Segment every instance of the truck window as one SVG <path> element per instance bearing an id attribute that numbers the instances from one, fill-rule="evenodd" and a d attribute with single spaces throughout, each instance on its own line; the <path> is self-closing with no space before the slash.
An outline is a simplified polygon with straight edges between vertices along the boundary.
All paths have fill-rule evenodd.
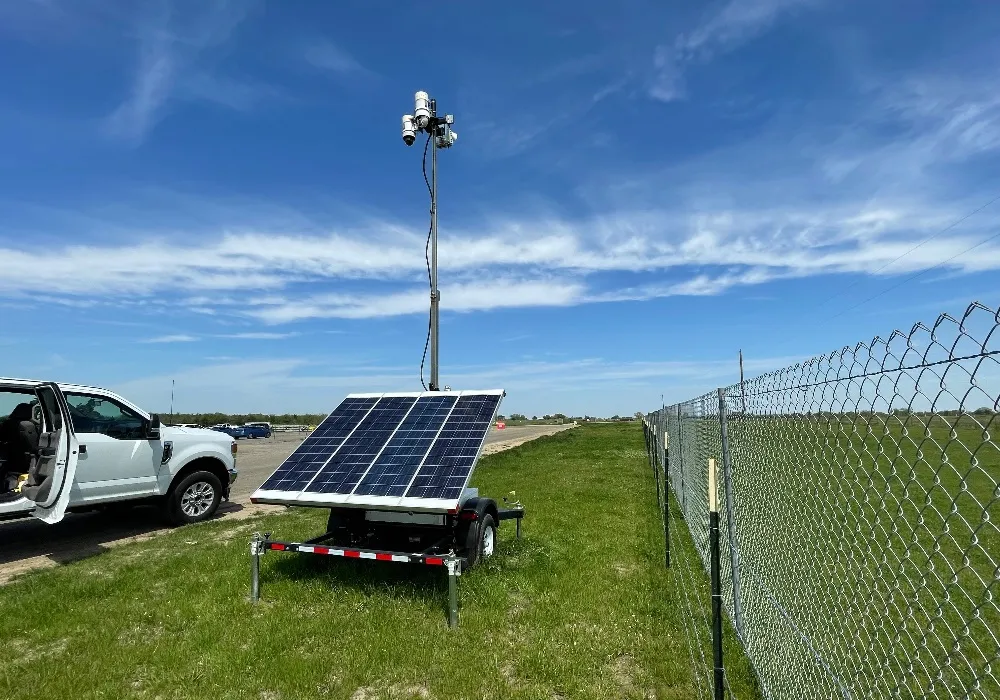
<path id="1" fill-rule="evenodd" d="M 144 437 L 143 425 L 145 421 L 139 415 L 105 397 L 75 393 L 65 393 L 66 399 L 69 406 L 74 428 L 77 433 L 99 433 L 121 440 L 138 440 Z"/>
<path id="2" fill-rule="evenodd" d="M 18 405 L 25 403 L 30 405 L 37 403 L 38 399 L 33 391 L 5 390 L 0 391 L 0 423 L 4 422 L 11 414 Z"/>

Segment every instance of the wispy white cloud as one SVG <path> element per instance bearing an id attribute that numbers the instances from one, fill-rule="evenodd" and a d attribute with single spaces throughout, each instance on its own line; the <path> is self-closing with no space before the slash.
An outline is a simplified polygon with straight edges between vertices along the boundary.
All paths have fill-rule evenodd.
<path id="1" fill-rule="evenodd" d="M 705 20 L 691 31 L 677 35 L 672 42 L 668 42 L 655 47 L 653 59 L 654 75 L 649 87 L 649 95 L 655 99 L 667 102 L 683 98 L 685 94 L 684 75 L 685 67 L 693 63 L 707 61 L 717 55 L 730 52 L 769 29 L 785 15 L 820 4 L 823 0 L 729 0 L 711 12 Z"/>
<path id="2" fill-rule="evenodd" d="M 575 216 L 492 214 L 441 231 L 444 308 L 459 311 L 598 303 L 672 296 L 706 296 L 780 280 L 852 273 L 884 276 L 906 274 L 946 261 L 989 235 L 996 207 L 917 247 L 920 242 L 995 195 L 948 178 L 947 166 L 996 157 L 1000 150 L 1000 108 L 995 77 L 983 74 L 887 76 L 831 127 L 804 121 L 790 149 L 788 126 L 780 121 L 731 147 L 701 153 L 655 169 L 595 168 L 591 188 L 580 193 L 595 215 L 578 208 Z M 102 304 L 188 311 L 218 317 L 247 316 L 270 325 L 316 318 L 372 318 L 426 312 L 423 250 L 426 232 L 389 219 L 347 217 L 328 211 L 321 219 L 284 208 L 268 213 L 259 205 L 189 202 L 144 216 L 133 210 L 127 222 L 79 220 L 95 234 L 65 240 L 95 240 L 107 226 L 121 243 L 55 245 L 45 250 L 20 244 L 18 236 L 0 244 L 5 274 L 0 277 L 0 297 L 39 300 L 84 308 Z M 1000 246 L 993 242 L 947 262 L 941 272 L 962 274 L 1000 269 Z M 793 4 L 771 3 L 770 10 L 746 15 L 742 30 L 726 29 L 719 47 L 751 34 L 749 27 L 765 26 Z M 699 50 L 711 44 L 707 34 L 687 41 Z M 133 222 L 155 218 L 158 229 L 146 230 Z M 172 220 L 170 210 L 198 209 Z M 71 215 L 59 221 L 78 232 Z"/>
<path id="3" fill-rule="evenodd" d="M 247 314 L 268 323 L 282 323 L 312 318 L 374 318 L 427 312 L 428 294 L 426 286 L 396 293 L 352 295 L 331 294 L 300 298 L 277 296 L 258 300 Z M 560 282 L 540 280 L 505 280 L 501 279 L 467 284 L 442 285 L 441 293 L 449 311 L 461 312 L 539 306 L 560 306 L 580 303 L 585 294 L 585 286 L 579 282 Z"/>
<path id="4" fill-rule="evenodd" d="M 241 112 L 249 111 L 264 102 L 276 100 L 284 97 L 283 93 L 274 86 L 254 81 L 237 79 L 205 72 L 195 72 L 178 81 L 175 93 L 179 99 L 195 100 L 213 103 Z"/>
<path id="5" fill-rule="evenodd" d="M 206 99 L 242 109 L 251 101 L 251 93 L 259 94 L 261 89 L 218 78 L 210 78 L 197 70 L 198 59 L 204 51 L 225 43 L 245 17 L 252 4 L 249 0 L 215 0 L 198 4 L 197 13 L 187 15 L 188 6 L 167 1 L 156 5 L 158 11 L 152 12 L 144 5 L 144 14 L 139 17 L 135 31 L 137 38 L 138 52 L 133 81 L 128 96 L 107 118 L 106 125 L 110 135 L 132 142 L 140 142 L 160 119 L 171 98 L 178 95 Z M 211 83 L 216 82 L 217 92 L 210 90 Z"/>
<path id="6" fill-rule="evenodd" d="M 332 364 L 304 358 L 260 358 L 222 358 L 209 364 L 178 369 L 167 374 L 137 378 L 113 384 L 110 388 L 154 410 L 169 403 L 171 380 L 175 380 L 178 401 L 205 410 L 241 412 L 251 405 L 269 412 L 329 412 L 344 394 L 354 391 L 395 391 L 420 389 L 416 371 L 410 366 L 367 366 L 337 361 Z M 442 379 L 452 386 L 467 388 L 502 388 L 509 392 L 502 411 L 537 413 L 564 411 L 582 395 L 586 395 L 590 411 L 630 413 L 636 409 L 635 396 L 655 385 L 675 399 L 686 398 L 714 387 L 736 382 L 739 370 L 735 358 L 721 359 L 632 362 L 591 357 L 564 361 L 521 361 L 506 363 L 448 365 Z M 747 359 L 744 367 L 749 376 L 804 360 L 800 357 L 779 356 Z M 607 391 L 594 391 L 601 387 L 615 388 Z"/>
<path id="7" fill-rule="evenodd" d="M 258 340 L 278 340 L 291 338 L 300 334 L 293 332 L 288 332 L 284 333 L 278 332 L 242 332 L 233 334 L 224 334 L 216 336 L 220 338 L 233 339 Z"/>
<path id="8" fill-rule="evenodd" d="M 554 306 L 678 295 L 709 295 L 779 279 L 843 273 L 901 274 L 939 263 L 981 240 L 984 226 L 973 218 L 965 226 L 911 251 L 915 244 L 962 213 L 965 205 L 942 208 L 926 202 L 835 204 L 809 209 L 737 209 L 688 214 L 667 210 L 620 212 L 615 218 L 510 220 L 479 232 L 453 232 L 443 238 L 446 308 L 457 311 L 536 306 Z M 51 252 L 0 247 L 8 274 L 0 280 L 0 295 L 15 296 L 34 292 L 79 306 L 123 300 L 138 304 L 145 295 L 159 294 L 158 302 L 211 312 L 248 315 L 270 324 L 313 318 L 368 318 L 425 312 L 426 306 L 422 234 L 394 225 L 315 236 L 235 232 L 197 244 L 181 245 L 153 240 L 127 246 L 69 246 Z M 965 272 L 1000 269 L 1000 248 L 992 243 L 951 261 L 944 269 Z M 630 274 L 607 287 L 606 273 Z M 174 298 L 175 289 L 189 290 L 190 295 Z M 658 273 L 655 284 L 644 276 Z"/>
<path id="9" fill-rule="evenodd" d="M 307 44 L 303 50 L 303 57 L 307 63 L 317 68 L 344 76 L 373 76 L 374 73 L 361 64 L 356 58 L 340 46 L 327 39 L 320 39 Z"/>
<path id="10" fill-rule="evenodd" d="M 141 340 L 142 343 L 164 344 L 171 343 L 183 343 L 194 342 L 198 340 L 196 336 L 185 334 L 173 334 L 167 335 L 153 337 Z"/>

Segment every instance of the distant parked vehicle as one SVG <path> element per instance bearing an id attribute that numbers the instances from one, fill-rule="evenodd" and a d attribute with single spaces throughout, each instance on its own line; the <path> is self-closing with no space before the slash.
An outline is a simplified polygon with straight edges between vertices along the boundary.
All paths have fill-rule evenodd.
<path id="1" fill-rule="evenodd" d="M 260 438 L 271 438 L 272 431 L 269 423 L 263 422 L 251 422 L 242 426 L 246 433 L 246 437 L 251 439 Z"/>
<path id="2" fill-rule="evenodd" d="M 212 426 L 211 429 L 216 431 L 225 433 L 236 439 L 245 438 L 248 436 L 245 428 L 241 426 L 234 426 L 230 424 L 220 424 Z"/>

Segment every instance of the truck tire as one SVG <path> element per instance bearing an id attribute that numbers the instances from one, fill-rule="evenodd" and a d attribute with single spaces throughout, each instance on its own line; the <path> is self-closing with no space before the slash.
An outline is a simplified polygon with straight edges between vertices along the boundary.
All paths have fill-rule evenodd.
<path id="1" fill-rule="evenodd" d="M 175 525 L 181 525 L 204 521 L 214 515 L 222 497 L 223 489 L 219 479 L 212 473 L 205 471 L 197 471 L 188 475 L 175 484 L 166 498 L 165 511 L 170 522 Z"/>
<path id="2" fill-rule="evenodd" d="M 477 521 L 470 525 L 466 538 L 466 548 L 467 554 L 464 569 L 468 570 L 481 561 L 492 556 L 495 550 L 497 538 L 497 527 L 492 514 L 486 513 Z"/>

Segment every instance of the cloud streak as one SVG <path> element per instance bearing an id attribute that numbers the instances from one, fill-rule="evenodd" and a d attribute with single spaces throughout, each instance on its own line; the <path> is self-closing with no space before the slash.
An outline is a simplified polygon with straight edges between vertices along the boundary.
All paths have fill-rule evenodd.
<path id="1" fill-rule="evenodd" d="M 168 375 L 139 377 L 112 385 L 112 389 L 154 410 L 168 404 L 171 380 L 175 380 L 177 391 L 183 402 L 210 411 L 241 412 L 248 406 L 264 406 L 272 412 L 329 412 L 344 394 L 355 391 L 400 391 L 419 388 L 416 371 L 408 366 L 368 366 L 339 362 L 329 365 L 304 358 L 261 357 L 223 360 L 205 365 L 179 368 Z M 636 409 L 626 389 L 640 390 L 654 385 L 666 390 L 668 397 L 685 398 L 708 388 L 732 383 L 738 379 L 738 364 L 733 360 L 624 361 L 592 357 L 562 362 L 522 361 L 507 363 L 450 365 L 445 378 L 450 385 L 467 388 L 505 388 L 509 393 L 502 410 L 506 413 L 526 410 L 529 414 L 560 411 L 575 394 L 586 394 L 591 412 L 630 413 Z M 792 364 L 805 358 L 781 356 L 747 359 L 745 369 L 749 375 Z M 608 390 L 595 391 L 598 386 Z"/>
<path id="2" fill-rule="evenodd" d="M 687 66 L 699 62 L 707 62 L 717 55 L 730 52 L 769 29 L 785 15 L 821 4 L 819 0 L 729 0 L 718 10 L 689 32 L 680 34 L 670 43 L 662 44 L 655 49 L 653 58 L 654 76 L 648 91 L 652 98 L 665 102 L 681 99 L 685 96 L 684 71 Z"/>
<path id="3" fill-rule="evenodd" d="M 558 306 L 682 295 L 714 295 L 735 287 L 762 284 L 773 280 L 848 273 L 895 275 L 922 269 L 954 256 L 982 239 L 984 229 L 973 218 L 947 236 L 914 245 L 955 218 L 957 211 L 901 202 L 854 209 L 842 206 L 811 210 L 743 210 L 683 215 L 667 210 L 622 213 L 613 219 L 507 221 L 485 234 L 455 232 L 442 238 L 442 268 L 451 284 L 443 287 L 447 309 L 459 311 L 538 306 Z M 195 245 L 151 241 L 119 246 L 72 246 L 44 251 L 0 248 L 8 274 L 0 280 L 0 295 L 15 296 L 36 292 L 77 305 L 107 302 L 126 297 L 159 295 L 183 306 L 252 317 L 273 325 L 311 318 L 367 318 L 423 313 L 428 302 L 423 276 L 422 234 L 386 224 L 371 231 L 347 230 L 320 236 L 235 232 Z M 949 262 L 945 269 L 963 273 L 1000 269 L 1000 247 L 992 243 Z M 270 336 L 249 333 L 234 336 L 263 339 Z M 181 298 L 174 293 L 177 288 L 192 292 Z M 320 292 L 316 286 L 332 286 L 334 291 Z"/>
<path id="4" fill-rule="evenodd" d="M 196 336 L 185 334 L 172 334 L 170 335 L 164 335 L 141 340 L 142 343 L 155 344 L 161 344 L 184 343 L 194 342 L 198 340 Z"/>
<path id="5" fill-rule="evenodd" d="M 203 53 L 226 42 L 248 13 L 251 3 L 240 0 L 213 0 L 198 5 L 199 10 L 191 15 L 182 12 L 180 6 L 168 1 L 159 5 L 159 11 L 140 16 L 136 26 L 137 58 L 132 84 L 127 97 L 106 119 L 106 129 L 111 136 L 133 143 L 141 142 L 162 117 L 169 102 L 178 96 L 190 99 L 206 99 L 235 108 L 244 108 L 261 94 L 261 90 L 229 80 L 214 78 L 197 70 L 198 61 Z"/>
<path id="6" fill-rule="evenodd" d="M 354 76 L 374 76 L 375 74 L 364 66 L 353 56 L 340 46 L 327 39 L 323 39 L 307 44 L 303 51 L 303 57 L 306 62 L 316 68 L 332 73 L 347 77 Z"/>

